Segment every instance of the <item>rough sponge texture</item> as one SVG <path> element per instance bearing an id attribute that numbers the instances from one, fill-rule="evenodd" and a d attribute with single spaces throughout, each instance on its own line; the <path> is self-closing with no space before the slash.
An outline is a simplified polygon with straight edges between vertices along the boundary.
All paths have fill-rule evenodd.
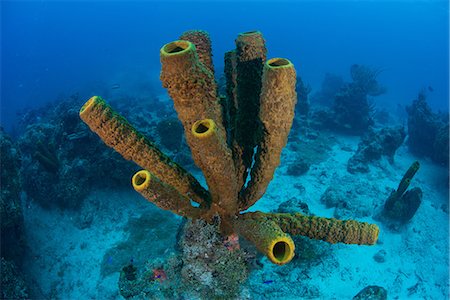
<path id="1" fill-rule="evenodd" d="M 226 145 L 226 132 L 222 122 L 222 110 L 216 94 L 216 86 L 213 75 L 199 60 L 195 48 L 192 43 L 184 41 L 176 41 L 168 44 L 161 49 L 161 59 L 162 67 L 161 78 L 163 82 L 163 86 L 167 88 L 172 98 L 179 117 L 184 126 L 187 142 L 192 151 L 194 161 L 204 174 L 213 197 L 214 208 L 222 207 L 222 211 L 235 212 L 237 193 L 235 174 L 231 151 Z M 195 123 L 202 120 L 211 120 L 214 126 L 209 130 L 210 134 L 196 134 L 193 128 Z"/>
<path id="2" fill-rule="evenodd" d="M 195 178 L 158 149 L 155 145 L 134 129 L 124 118 L 119 115 L 100 97 L 94 96 L 86 102 L 80 111 L 80 117 L 107 145 L 113 148 L 127 160 L 132 160 L 141 167 L 151 172 L 161 180 L 171 185 L 181 193 L 201 204 L 207 204 L 209 197 L 208 192 L 204 190 Z"/>
<path id="3" fill-rule="evenodd" d="M 292 124 L 297 97 L 296 92 L 296 72 L 291 62 L 283 58 L 266 59 L 266 46 L 261 33 L 257 31 L 241 33 L 236 40 L 236 49 L 227 53 L 225 59 L 225 70 L 227 83 L 226 96 L 218 96 L 211 57 L 211 44 L 208 34 L 202 31 L 188 31 L 177 40 L 163 46 L 160 51 L 162 68 L 160 78 L 173 100 L 175 109 L 183 126 L 187 143 L 191 149 L 194 162 L 203 171 L 209 191 L 204 190 L 193 177 L 163 154 L 149 141 L 140 134 L 123 118 L 116 113 L 99 97 L 93 97 L 81 109 L 80 116 L 105 142 L 128 160 L 132 160 L 145 169 L 137 173 L 132 180 L 134 188 L 146 198 L 162 208 L 183 216 L 201 220 L 219 226 L 222 235 L 236 237 L 238 233 L 249 240 L 275 264 L 285 264 L 293 258 L 295 245 L 289 234 L 300 235 L 333 243 L 375 244 L 379 230 L 376 225 L 358 222 L 305 216 L 301 214 L 242 213 L 263 196 L 279 164 L 282 150 L 286 144 Z M 200 203 L 200 207 L 193 205 L 192 201 Z M 199 276 L 209 276 L 204 271 Z"/>
<path id="4" fill-rule="evenodd" d="M 192 133 L 194 137 L 191 143 L 191 151 L 194 159 L 202 170 L 211 193 L 213 206 L 211 213 L 228 214 L 233 215 L 237 213 L 237 198 L 238 192 L 235 177 L 235 172 L 232 154 L 226 143 L 226 138 L 215 122 L 211 119 L 205 119 L 195 122 L 192 128 Z"/>
<path id="5" fill-rule="evenodd" d="M 279 165 L 282 150 L 286 144 L 292 124 L 297 97 L 295 89 L 296 79 L 296 73 L 293 64 L 289 61 L 285 59 L 275 58 L 266 62 L 263 75 L 259 117 L 262 123 L 263 133 L 255 159 L 255 165 L 252 170 L 251 175 L 252 179 L 244 192 L 243 209 L 247 209 L 260 199 L 265 192 L 267 187 L 272 179 L 275 170 Z"/>
<path id="6" fill-rule="evenodd" d="M 254 219 L 265 219 L 270 220 L 279 225 L 282 230 L 293 235 L 300 235 L 308 237 L 312 239 L 321 240 L 331 243 L 339 243 L 365 245 L 372 245 L 376 243 L 379 233 L 379 229 L 377 225 L 351 220 L 344 221 L 331 218 L 327 218 L 312 216 L 308 216 L 298 213 L 291 214 L 287 213 L 266 214 L 259 212 L 245 214 Z"/>
<path id="7" fill-rule="evenodd" d="M 162 66 L 160 78 L 164 87 L 167 89 L 172 99 L 179 118 L 185 129 L 186 136 L 189 142 L 190 131 L 193 124 L 197 120 L 209 118 L 215 120 L 217 124 L 222 124 L 222 116 L 220 104 L 216 94 L 216 85 L 213 73 L 200 62 L 195 47 L 191 42 L 179 40 L 167 44 L 162 47 L 160 53 L 161 64 Z"/>
<path id="8" fill-rule="evenodd" d="M 198 218 L 204 211 L 204 209 L 193 207 L 190 202 L 190 199 L 180 193 L 173 187 L 163 182 L 146 170 L 141 170 L 134 175 L 132 179 L 132 183 L 135 190 L 141 194 L 145 198 L 162 209 L 169 210 L 179 215 L 194 218 Z"/>
<path id="9" fill-rule="evenodd" d="M 266 255 L 273 263 L 281 265 L 290 261 L 294 256 L 295 245 L 291 237 L 284 232 L 274 221 L 264 217 L 252 217 L 257 215 L 251 214 L 243 214 L 235 220 L 234 226 L 237 232 L 255 245 L 257 249 Z M 282 249 L 278 251 L 276 245 L 284 244 L 283 245 Z"/>
<path id="10" fill-rule="evenodd" d="M 205 67 L 209 69 L 212 74 L 214 74 L 214 68 L 212 58 L 212 52 L 211 41 L 209 35 L 206 31 L 200 30 L 190 30 L 185 32 L 180 36 L 180 40 L 185 40 L 189 41 L 195 45 L 199 60 Z"/>

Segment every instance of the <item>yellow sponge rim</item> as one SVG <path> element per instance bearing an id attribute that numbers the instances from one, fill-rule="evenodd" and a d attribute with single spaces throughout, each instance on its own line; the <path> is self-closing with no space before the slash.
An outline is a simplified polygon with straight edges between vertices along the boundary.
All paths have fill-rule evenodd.
<path id="1" fill-rule="evenodd" d="M 194 136 L 201 139 L 207 138 L 213 135 L 213 134 L 216 129 L 216 125 L 213 119 L 203 119 L 195 122 L 192 126 L 192 127 L 191 131 Z"/>
<path id="2" fill-rule="evenodd" d="M 290 68 L 294 67 L 293 66 L 292 62 L 287 59 L 283 58 L 280 58 L 276 57 L 278 58 L 273 58 L 266 61 L 266 67 L 270 68 L 271 69 Z"/>
<path id="3" fill-rule="evenodd" d="M 291 261 L 295 255 L 294 250 L 295 252 L 295 245 L 292 239 L 288 236 L 284 236 L 273 240 L 269 246 L 268 257 L 272 262 L 279 265 L 283 265 Z"/>
<path id="4" fill-rule="evenodd" d="M 139 192 L 140 191 L 142 191 L 148 188 L 150 184 L 151 180 L 151 176 L 152 176 L 150 172 L 146 170 L 141 170 L 134 174 L 134 176 L 132 178 L 132 184 L 134 189 Z"/>
<path id="5" fill-rule="evenodd" d="M 184 40 L 178 40 L 170 42 L 164 45 L 160 50 L 161 55 L 166 56 L 172 56 L 183 55 L 188 52 L 191 51 L 195 50 L 195 48 L 194 44 L 188 41 Z"/>
<path id="6" fill-rule="evenodd" d="M 240 33 L 239 34 L 239 35 L 244 36 L 260 35 L 261 35 L 261 32 L 257 30 L 252 30 L 254 31 L 248 31 Z"/>
<path id="7" fill-rule="evenodd" d="M 90 110 L 95 104 L 102 100 L 101 97 L 97 96 L 92 96 L 81 108 L 79 114 L 81 115 L 85 112 Z"/>

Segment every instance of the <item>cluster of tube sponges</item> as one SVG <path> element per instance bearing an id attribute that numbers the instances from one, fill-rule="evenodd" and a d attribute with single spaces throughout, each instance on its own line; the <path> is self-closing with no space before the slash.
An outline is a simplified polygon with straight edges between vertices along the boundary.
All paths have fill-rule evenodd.
<path id="1" fill-rule="evenodd" d="M 210 223 L 219 218 L 223 235 L 237 233 L 250 241 L 274 263 L 285 264 L 293 258 L 295 246 L 289 234 L 300 235 L 333 243 L 362 244 L 370 245 L 376 242 L 379 230 L 376 225 L 351 220 L 347 221 L 295 214 L 253 213 L 240 213 L 246 210 L 263 196 L 280 162 L 281 152 L 286 143 L 293 119 L 296 100 L 296 72 L 292 63 L 284 58 L 274 58 L 267 60 L 265 42 L 261 33 L 256 31 L 239 34 L 236 40 L 236 49 L 225 53 L 226 95 L 219 95 L 215 79 L 209 35 L 203 31 L 193 30 L 185 33 L 177 40 L 163 46 L 160 51 L 162 68 L 160 78 L 172 99 L 179 118 L 184 128 L 186 140 L 191 150 L 194 161 L 204 174 L 208 188 L 204 189 L 193 176 L 163 153 L 150 141 L 135 129 L 100 97 L 94 96 L 81 108 L 80 115 L 83 120 L 108 146 L 112 147 L 126 159 L 133 161 L 144 169 L 135 174 L 132 179 L 133 187 L 147 199 L 161 208 L 189 218 L 202 218 Z"/>

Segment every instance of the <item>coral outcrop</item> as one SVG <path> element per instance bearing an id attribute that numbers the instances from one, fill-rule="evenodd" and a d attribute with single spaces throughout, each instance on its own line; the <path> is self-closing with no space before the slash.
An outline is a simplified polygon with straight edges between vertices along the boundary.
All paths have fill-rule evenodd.
<path id="1" fill-rule="evenodd" d="M 19 172 L 21 161 L 21 156 L 13 142 L 0 126 L 0 129 L 1 187 L 0 208 L 1 256 L 0 275 L 1 279 L 0 294 L 0 299 L 28 299 L 28 290 L 20 270 L 23 266 L 23 259 L 26 249 L 24 222 L 20 196 L 21 192 L 21 184 Z"/>
<path id="2" fill-rule="evenodd" d="M 402 145 L 406 136 L 405 128 L 401 126 L 395 127 L 386 127 L 376 130 L 372 128 L 363 136 L 356 152 L 349 160 L 347 165 L 347 169 L 350 173 L 354 174 L 358 172 L 365 173 L 369 172 L 369 163 L 379 160 L 382 156 L 386 156 L 390 163 L 393 163 L 396 150 Z"/>
<path id="3" fill-rule="evenodd" d="M 426 101 L 426 96 L 424 91 L 421 91 L 418 95 L 417 99 L 413 101 L 411 105 L 406 107 L 406 110 L 408 114 L 408 145 L 411 152 L 416 155 L 429 157 L 435 162 L 444 166 L 449 166 L 449 114 L 444 114 L 434 113 L 428 105 Z"/>
<path id="4" fill-rule="evenodd" d="M 22 124 L 24 133 L 19 139 L 17 143 L 22 155 L 21 173 L 23 190 L 26 192 L 28 201 L 33 201 L 45 208 L 79 209 L 82 205 L 91 188 L 95 187 L 122 186 L 128 185 L 129 181 L 125 180 L 127 172 L 138 170 L 135 165 L 125 161 L 111 149 L 105 146 L 87 127 L 79 118 L 78 113 L 81 102 L 76 95 L 69 98 L 59 100 L 57 106 L 53 103 L 41 108 L 29 111 L 23 118 Z M 98 178 L 105 178 L 99 181 Z"/>
<path id="5" fill-rule="evenodd" d="M 30 299 L 29 292 L 24 280 L 23 276 L 12 261 L 6 261 L 2 256 L 0 268 L 1 272 L 1 280 L 0 299 Z"/>
<path id="6" fill-rule="evenodd" d="M 149 298 L 154 299 L 238 299 L 241 286 L 249 276 L 248 260 L 255 258 L 240 248 L 235 239 L 225 239 L 218 233 L 218 224 L 209 224 L 202 220 L 184 220 L 178 233 L 179 239 L 177 243 L 178 250 L 176 254 L 172 254 L 164 261 L 159 258 L 148 261 L 142 268 L 130 261 L 122 270 L 119 281 L 120 294 L 127 299 Z"/>
<path id="7" fill-rule="evenodd" d="M 6 134 L 0 126 L 0 141 L 1 173 L 0 224 L 1 222 L 1 256 L 9 260 L 14 260 L 19 265 L 25 250 L 23 215 L 20 196 L 22 186 L 19 173 L 21 161 L 21 155 L 17 148 L 7 134 Z"/>
<path id="8" fill-rule="evenodd" d="M 328 98 L 332 97 L 333 101 L 330 110 L 321 109 L 315 111 L 312 115 L 312 125 L 319 128 L 324 128 L 341 131 L 346 133 L 359 135 L 365 133 L 370 126 L 374 124 L 374 107 L 371 101 L 372 97 L 378 96 L 386 92 L 386 88 L 379 84 L 377 78 L 381 71 L 363 65 L 355 64 L 351 66 L 350 71 L 352 82 L 344 83 L 339 77 L 327 74 L 323 83 L 321 92 L 315 94 L 315 98 L 323 103 L 330 102 Z"/>
<path id="9" fill-rule="evenodd" d="M 356 300 L 384 300 L 388 299 L 387 294 L 388 296 L 388 293 L 386 289 L 382 287 L 378 286 L 368 286 L 363 289 L 356 295 L 351 299 Z"/>
<path id="10" fill-rule="evenodd" d="M 292 124 L 297 97 L 295 89 L 296 72 L 292 63 L 284 58 L 273 58 L 266 61 L 265 42 L 260 32 L 253 31 L 240 34 L 236 40 L 236 50 L 226 53 L 227 94 L 225 98 L 218 95 L 211 60 L 211 45 L 208 35 L 202 31 L 193 31 L 182 34 L 182 39 L 171 42 L 162 47 L 160 53 L 162 66 L 161 81 L 173 100 L 195 163 L 202 170 L 209 190 L 204 189 L 194 177 L 158 149 L 154 144 L 135 129 L 100 97 L 95 96 L 88 100 L 80 111 L 80 117 L 107 145 L 113 148 L 126 159 L 131 160 L 144 169 L 135 174 L 132 181 L 134 188 L 148 200 L 163 208 L 183 216 L 212 223 L 219 221 L 221 234 L 231 236 L 236 233 L 250 241 L 274 263 L 280 265 L 288 263 L 294 256 L 294 244 L 290 235 L 301 235 L 334 243 L 361 244 L 373 245 L 376 241 L 380 229 L 375 225 L 351 220 L 345 221 L 307 216 L 301 214 L 243 213 L 263 196 L 280 162 L 281 151 L 286 144 Z"/>

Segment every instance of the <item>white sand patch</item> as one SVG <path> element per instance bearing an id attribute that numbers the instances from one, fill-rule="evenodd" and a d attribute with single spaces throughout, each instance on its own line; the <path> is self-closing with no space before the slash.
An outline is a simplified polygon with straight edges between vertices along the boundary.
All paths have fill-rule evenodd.
<path id="1" fill-rule="evenodd" d="M 305 263 L 293 267 L 289 265 L 280 267 L 272 264 L 264 257 L 262 269 L 253 271 L 241 296 L 248 299 L 296 299 L 303 297 L 326 299 L 350 299 L 367 285 L 378 285 L 387 289 L 389 298 L 448 299 L 448 216 L 447 191 L 441 189 L 448 171 L 421 159 L 421 168 L 412 182 L 411 187 L 420 187 L 423 191 L 423 201 L 413 219 L 398 232 L 394 232 L 372 219 L 371 215 L 359 219 L 360 221 L 375 222 L 381 227 L 380 241 L 376 246 L 333 245 L 328 248 L 328 255 L 309 265 Z M 33 275 L 33 280 L 39 285 L 42 297 L 64 299 L 120 299 L 117 285 L 119 272 L 115 272 L 103 278 L 100 271 L 103 258 L 107 250 L 128 237 L 123 228 L 130 217 L 138 217 L 146 210 L 155 208 L 131 189 L 124 191 L 93 191 L 87 199 L 95 213 L 84 229 L 77 227 L 76 213 L 43 210 L 33 203 L 24 208 L 24 213 L 29 250 L 25 265 Z M 374 210 L 382 206 L 392 188 L 396 188 L 405 171 L 415 159 L 403 147 L 399 149 L 393 166 L 384 159 L 370 167 L 370 173 L 353 175 L 347 172 L 347 162 L 357 147 L 358 139 L 336 135 L 336 144 L 332 147 L 330 155 L 325 161 L 312 165 L 309 171 L 301 176 L 286 176 L 287 165 L 296 159 L 296 153 L 284 149 L 282 163 L 268 189 L 266 195 L 250 210 L 272 211 L 285 201 L 295 198 L 307 203 L 311 212 L 318 216 L 333 217 L 334 208 L 327 208 L 319 199 L 329 186 L 338 185 Z M 376 262 L 373 257 L 382 249 L 386 253 L 384 262 Z"/>
<path id="2" fill-rule="evenodd" d="M 398 232 L 393 232 L 382 224 L 374 220 L 369 216 L 358 220 L 378 224 L 381 229 L 379 243 L 373 246 L 341 245 L 332 245 L 331 256 L 325 258 L 319 265 L 311 266 L 307 270 L 300 268 L 290 269 L 288 274 L 279 275 L 281 267 L 273 266 L 264 258 L 264 269 L 253 272 L 250 279 L 252 298 L 263 300 L 265 296 L 274 295 L 280 299 L 294 299 L 300 296 L 325 299 L 350 299 L 367 285 L 378 285 L 387 289 L 389 298 L 406 299 L 448 299 L 449 293 L 448 255 L 449 249 L 448 213 L 442 209 L 442 205 L 447 203 L 448 192 L 442 189 L 449 171 L 426 160 L 419 159 L 421 166 L 410 187 L 420 187 L 423 191 L 422 203 L 413 219 Z M 274 210 L 283 202 L 295 197 L 307 203 L 311 212 L 317 216 L 332 217 L 334 209 L 328 209 L 320 201 L 320 197 L 329 186 L 337 184 L 346 189 L 355 191 L 360 199 L 364 199 L 375 209 L 383 205 L 391 190 L 397 187 L 404 173 L 416 158 L 408 153 L 405 146 L 398 150 L 393 166 L 383 159 L 370 167 L 370 173 L 353 175 L 347 172 L 347 161 L 354 154 L 346 149 L 356 150 L 359 139 L 352 137 L 336 136 L 337 142 L 333 147 L 330 157 L 321 163 L 312 166 L 306 174 L 298 177 L 285 175 L 287 166 L 283 165 L 278 169 L 266 195 L 251 209 L 266 211 Z M 283 153 L 283 162 L 294 161 L 296 154 L 286 149 Z M 380 250 L 386 251 L 385 262 L 376 262 L 372 257 Z M 306 189 L 302 194 L 295 186 L 300 183 Z M 263 283 L 272 279 L 273 283 Z"/>
<path id="3" fill-rule="evenodd" d="M 34 204 L 28 205 L 24 210 L 26 236 L 30 250 L 27 256 L 26 265 L 33 276 L 33 280 L 39 285 L 42 296 L 47 298 L 68 299 L 120 299 L 117 286 L 118 278 L 118 272 L 104 279 L 100 275 L 101 265 L 105 252 L 116 243 L 127 237 L 122 230 L 130 215 L 139 215 L 149 204 L 133 191 L 95 191 L 85 200 L 96 204 L 98 208 L 97 212 L 88 228 L 80 229 L 75 226 L 76 213 L 70 212 L 63 212 L 44 210 Z"/>

